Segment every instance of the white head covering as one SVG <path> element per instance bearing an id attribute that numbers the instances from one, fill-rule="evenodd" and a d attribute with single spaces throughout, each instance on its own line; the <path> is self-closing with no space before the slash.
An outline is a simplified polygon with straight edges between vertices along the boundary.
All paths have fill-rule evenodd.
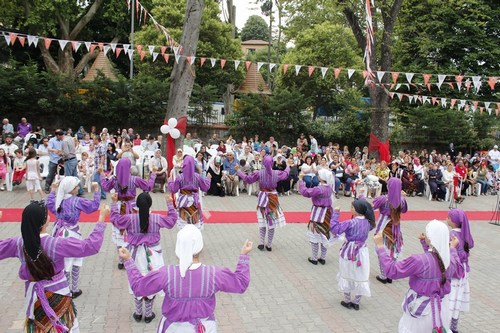
<path id="1" fill-rule="evenodd" d="M 203 246 L 203 238 L 200 230 L 196 226 L 189 224 L 182 229 L 178 232 L 175 251 L 176 255 L 179 259 L 179 264 L 180 274 L 183 279 L 186 274 L 187 269 L 192 265 L 193 261 L 193 255 L 197 254 L 202 250 Z"/>
<path id="2" fill-rule="evenodd" d="M 425 232 L 426 232 L 426 236 L 430 241 L 430 246 L 438 253 L 442 260 L 446 269 L 450 266 L 450 248 L 449 243 L 450 239 L 449 232 L 447 225 L 443 222 L 436 220 L 432 220 L 427 224 Z"/>
<path id="3" fill-rule="evenodd" d="M 79 185 L 80 181 L 79 178 L 71 176 L 65 176 L 61 181 L 59 185 L 56 197 L 56 203 L 55 201 L 56 211 L 60 206 L 63 200 L 68 198 L 72 196 L 70 193 L 75 187 Z"/>
<path id="4" fill-rule="evenodd" d="M 318 178 L 319 178 L 327 183 L 327 185 L 331 187 L 332 189 L 332 193 L 331 197 L 332 203 L 332 205 L 334 201 L 335 183 L 335 179 L 331 170 L 323 168 L 320 168 L 318 171 Z"/>

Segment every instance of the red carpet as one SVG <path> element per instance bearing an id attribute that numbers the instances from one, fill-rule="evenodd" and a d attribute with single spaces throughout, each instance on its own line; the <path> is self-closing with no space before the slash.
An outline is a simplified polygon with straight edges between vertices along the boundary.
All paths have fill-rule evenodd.
<path id="1" fill-rule="evenodd" d="M 256 223 L 256 211 L 240 211 L 236 212 L 220 211 L 210 211 L 205 213 L 205 221 L 208 223 Z M 402 215 L 402 220 L 413 221 L 429 221 L 433 219 L 445 220 L 448 212 L 446 209 L 441 211 L 411 211 Z M 22 208 L 8 208 L 0 210 L 3 211 L 3 216 L 0 220 L 0 222 L 21 222 Z M 310 212 L 285 212 L 287 223 L 308 223 Z M 490 221 L 494 213 L 491 211 L 474 211 L 472 212 L 467 212 L 468 216 L 471 221 Z M 80 222 L 96 222 L 98 217 L 98 212 L 91 214 L 81 214 L 81 218 Z M 343 212 L 341 215 L 341 220 L 349 219 L 351 217 L 349 212 Z M 54 221 L 53 215 L 50 221 Z"/>

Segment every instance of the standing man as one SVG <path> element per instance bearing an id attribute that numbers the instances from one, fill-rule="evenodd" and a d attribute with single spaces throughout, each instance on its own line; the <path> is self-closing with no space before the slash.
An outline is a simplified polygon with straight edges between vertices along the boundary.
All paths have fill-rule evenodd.
<path id="1" fill-rule="evenodd" d="M 68 133 L 68 135 L 64 136 L 62 143 L 61 152 L 61 156 L 64 162 L 64 170 L 65 176 L 72 176 L 78 178 L 78 171 L 77 169 L 78 161 L 76 158 L 75 145 L 73 137 Z M 80 181 L 79 186 L 78 196 L 83 196 L 83 187 Z"/>
<path id="2" fill-rule="evenodd" d="M 62 142 L 64 135 L 63 131 L 60 129 L 55 130 L 55 136 L 50 139 L 48 143 L 49 161 L 49 169 L 48 174 L 46 178 L 45 185 L 45 193 L 50 195 L 50 190 L 51 186 L 56 174 L 57 170 L 58 163 L 61 157 L 62 151 Z"/>
<path id="3" fill-rule="evenodd" d="M 495 172 L 496 172 L 499 166 L 500 156 L 500 152 L 498 149 L 498 145 L 494 145 L 493 149 L 488 152 L 488 157 L 493 167 Z"/>
<path id="4" fill-rule="evenodd" d="M 106 192 L 102 190 L 101 183 L 100 170 L 106 170 L 107 160 L 107 146 L 102 141 L 100 135 L 95 135 L 93 141 L 95 147 L 94 156 L 95 173 L 94 171 L 94 179 L 93 181 L 98 183 L 101 191 L 101 199 L 106 199 Z"/>
<path id="5" fill-rule="evenodd" d="M 14 135 L 14 129 L 12 124 L 10 124 L 8 119 L 6 118 L 4 118 L 2 124 L 3 122 L 2 129 L 3 129 L 2 133 L 4 140 L 8 133 L 9 134 Z"/>
<path id="6" fill-rule="evenodd" d="M 310 141 L 310 152 L 313 154 L 317 154 L 318 152 L 318 145 L 317 141 L 312 134 L 309 135 Z"/>
<path id="7" fill-rule="evenodd" d="M 23 141 L 28 134 L 33 131 L 32 125 L 29 123 L 28 123 L 26 118 L 24 117 L 23 117 L 17 127 L 17 136 L 15 139 L 15 141 Z"/>

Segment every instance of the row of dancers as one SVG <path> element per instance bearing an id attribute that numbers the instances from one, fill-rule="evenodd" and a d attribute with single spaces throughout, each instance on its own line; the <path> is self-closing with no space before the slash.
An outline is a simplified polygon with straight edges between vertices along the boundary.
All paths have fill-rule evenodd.
<path id="1" fill-rule="evenodd" d="M 249 254 L 253 247 L 252 242 L 245 240 L 234 272 L 229 269 L 200 264 L 200 256 L 203 246 L 203 214 L 198 193 L 210 187 L 210 179 L 204 179 L 194 172 L 194 158 L 185 156 L 182 173 L 168 182 L 169 191 L 177 194 L 175 205 L 169 196 L 166 200 L 167 210 L 165 214 L 150 213 L 152 200 L 148 192 L 154 186 L 154 172 L 148 181 L 131 175 L 129 159 L 119 160 L 115 176 L 101 178 L 102 188 L 107 191 L 114 189 L 111 208 L 101 208 L 99 221 L 88 238 L 82 239 L 78 224 L 81 212 L 89 213 L 98 210 L 101 193 L 96 185 L 93 200 L 78 198 L 78 179 L 66 176 L 58 186 L 54 185 L 46 204 L 35 202 L 24 208 L 21 226 L 22 236 L 0 241 L 0 259 L 16 257 L 21 261 L 20 278 L 26 281 L 26 332 L 45 332 L 53 328 L 58 332 L 79 332 L 73 300 L 83 293 L 78 285 L 82 258 L 98 253 L 102 244 L 105 226 L 104 221 L 108 214 L 113 225 L 113 239 L 119 251 L 119 268 L 126 268 L 131 292 L 134 296 L 134 320 L 149 323 L 154 319 L 153 302 L 157 294 L 164 297 L 158 332 L 217 332 L 214 314 L 216 292 L 244 293 L 250 283 Z M 390 283 L 394 279 L 409 278 L 410 288 L 405 297 L 399 332 L 458 331 L 458 318 L 460 311 L 467 311 L 469 303 L 468 266 L 469 250 L 474 246 L 466 214 L 460 209 L 449 211 L 448 223 L 452 228 L 452 236 L 443 222 L 432 220 L 420 236 L 425 252 L 398 262 L 403 246 L 399 216 L 407 211 L 406 199 L 401 194 L 401 181 L 393 177 L 388 184 L 389 194 L 375 199 L 373 206 L 362 197 L 353 201 L 351 209 L 352 219 L 341 222 L 339 208 L 333 208 L 333 178 L 330 172 L 320 172 L 320 186 L 308 189 L 302 179 L 299 184 L 300 194 L 311 199 L 313 204 L 307 235 L 311 244 L 312 254 L 308 259 L 313 265 L 326 264 L 327 249 L 334 242 L 344 239 L 339 258 L 338 288 L 344 295 L 341 306 L 359 311 L 361 298 L 370 295 L 369 276 L 369 253 L 366 243 L 370 230 L 375 229 L 375 243 L 381 272 L 376 279 L 383 283 Z M 271 251 L 275 228 L 287 224 L 276 191 L 277 182 L 288 177 L 288 169 L 282 171 L 272 170 L 272 157 L 266 156 L 263 162 L 264 168 L 249 175 L 239 173 L 240 178 L 247 183 L 259 182 L 260 189 L 257 201 L 257 220 L 259 228 L 259 251 Z M 170 229 L 179 225 L 175 252 L 180 264 L 164 266 L 160 244 L 160 228 Z M 51 236 L 47 235 L 48 209 L 57 217 Z M 380 217 L 376 223 L 373 209 L 380 209 Z M 145 191 L 136 198 L 137 187 Z"/>

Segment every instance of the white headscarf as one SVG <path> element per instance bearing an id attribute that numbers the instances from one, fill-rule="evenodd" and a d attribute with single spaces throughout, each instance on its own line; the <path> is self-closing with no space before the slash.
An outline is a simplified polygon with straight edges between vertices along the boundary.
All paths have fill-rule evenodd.
<path id="1" fill-rule="evenodd" d="M 193 263 L 193 255 L 197 254 L 202 251 L 203 245 L 203 238 L 200 230 L 196 226 L 189 224 L 182 229 L 178 232 L 175 251 L 176 255 L 179 259 L 179 264 L 180 274 L 183 279 L 186 274 L 186 272 Z"/>
<path id="2" fill-rule="evenodd" d="M 334 201 L 335 183 L 335 179 L 331 170 L 323 168 L 320 168 L 318 171 L 318 178 L 326 182 L 328 186 L 330 186 L 332 189 L 332 193 L 331 197 L 332 203 L 332 205 Z"/>
<path id="3" fill-rule="evenodd" d="M 80 182 L 79 178 L 71 176 L 65 176 L 61 181 L 58 188 L 56 198 L 55 207 L 56 205 L 56 210 L 58 210 L 63 200 L 66 199 L 70 198 L 72 196 L 70 193 L 74 188 L 78 186 Z"/>
<path id="4" fill-rule="evenodd" d="M 426 232 L 426 236 L 430 241 L 430 246 L 432 246 L 433 250 L 437 251 L 443 262 L 446 269 L 450 266 L 450 248 L 449 244 L 450 240 L 449 231 L 447 225 L 443 222 L 436 220 L 432 220 L 427 224 L 425 232 Z"/>

